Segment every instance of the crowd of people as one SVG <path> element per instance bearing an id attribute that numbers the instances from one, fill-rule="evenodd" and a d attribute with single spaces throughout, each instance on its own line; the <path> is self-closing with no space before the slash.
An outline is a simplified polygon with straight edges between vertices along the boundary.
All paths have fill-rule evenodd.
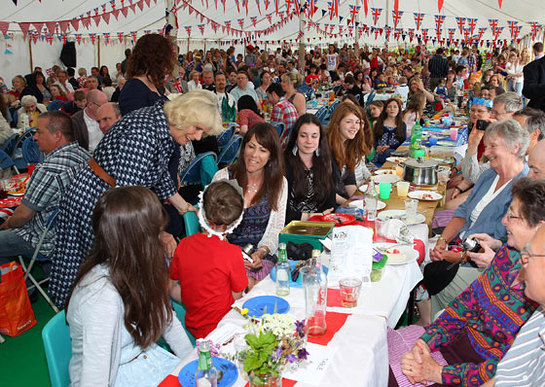
<path id="1" fill-rule="evenodd" d="M 468 110 L 468 147 L 464 159 L 451 171 L 445 207 L 433 220 L 439 236 L 424 270 L 419 324 L 389 333 L 391 385 L 421 383 L 480 385 L 494 378 L 498 386 L 524 374 L 531 381 L 544 379 L 538 332 L 543 330 L 545 229 L 539 228 L 545 220 L 545 112 L 545 72 L 542 43 L 524 49 L 508 48 L 482 52 L 477 47 L 397 50 L 330 45 L 324 50 L 315 47 L 304 54 L 303 67 L 299 67 L 299 53 L 288 48 L 269 51 L 248 45 L 243 56 L 231 49 L 194 50 L 174 57 L 172 42 L 156 33 L 140 38 L 111 76 L 106 66 L 75 70 L 56 67 L 13 78 L 11 89 L 3 82 L 0 97 L 0 145 L 18 129 L 36 128 L 35 140 L 46 158 L 34 170 L 21 205 L 0 227 L 0 260 L 34 251 L 49 216 L 58 208 L 57 226 L 47 235 L 40 252 L 52 261 L 49 291 L 58 306 L 66 309 L 72 337 L 71 382 L 75 385 L 157 385 L 191 348 L 186 334 L 169 304 L 169 297 L 185 305 L 187 330 L 196 338 L 206 337 L 230 309 L 233 302 L 267 276 L 277 260 L 278 234 L 287 223 L 333 212 L 410 136 L 414 125 L 450 106 Z M 237 120 L 242 141 L 237 161 L 218 170 L 201 196 L 181 184 L 179 175 L 199 153 L 219 152 L 216 136 L 224 130 L 222 123 Z M 307 112 L 307 102 L 332 89 L 339 101 L 327 121 Z M 477 238 L 483 250 L 469 254 L 470 261 L 450 270 L 462 257 L 449 247 L 469 238 Z M 183 215 L 196 210 L 203 232 L 184 238 Z M 176 357 L 154 343 L 163 334 Z M 399 341 L 415 343 L 408 353 L 395 352 Z M 373 96 L 386 90 L 394 96 L 384 101 L 373 100 Z M 240 247 L 253 246 L 249 259 L 244 261 Z M 523 369 L 517 366 L 527 361 L 537 365 Z"/>

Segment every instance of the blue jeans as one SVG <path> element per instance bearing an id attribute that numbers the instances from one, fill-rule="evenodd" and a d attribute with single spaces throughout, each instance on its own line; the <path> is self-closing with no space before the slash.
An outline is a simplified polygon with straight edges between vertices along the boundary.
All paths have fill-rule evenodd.
<path id="1" fill-rule="evenodd" d="M 19 255 L 32 255 L 35 249 L 30 244 L 15 233 L 11 230 L 0 230 L 0 262 L 9 262 L 9 260 L 6 261 L 4 258 L 15 257 Z"/>

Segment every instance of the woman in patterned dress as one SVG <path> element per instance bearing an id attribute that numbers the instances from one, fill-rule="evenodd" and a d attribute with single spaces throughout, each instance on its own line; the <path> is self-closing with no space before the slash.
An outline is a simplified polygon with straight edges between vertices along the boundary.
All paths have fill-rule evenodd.
<path id="1" fill-rule="evenodd" d="M 284 176 L 284 162 L 279 137 L 276 131 L 270 124 L 258 123 L 249 129 L 243 140 L 238 160 L 235 164 L 218 171 L 213 180 L 235 178 L 244 191 L 244 213 L 242 222 L 228 237 L 229 242 L 241 246 L 251 243 L 257 250 L 251 254 L 253 262 L 245 261 L 250 289 L 259 281 L 266 277 L 276 262 L 276 253 L 278 242 L 278 235 L 284 226 L 287 196 L 287 182 Z"/>
<path id="2" fill-rule="evenodd" d="M 57 238 L 49 288 L 58 306 L 63 306 L 69 290 L 72 285 L 80 265 L 90 249 L 93 239 L 93 233 L 91 227 L 91 216 L 94 206 L 101 194 L 113 185 L 106 181 L 110 176 L 114 181 L 113 186 L 126 186 L 139 185 L 152 189 L 162 201 L 167 200 L 181 213 L 195 209 L 181 198 L 168 170 L 168 164 L 176 143 L 183 145 L 192 140 L 199 140 L 204 135 L 218 134 L 222 127 L 221 117 L 217 108 L 217 101 L 213 92 L 201 90 L 187 93 L 169 102 L 159 101 L 152 106 L 137 110 L 125 116 L 112 127 L 94 151 L 93 159 L 100 169 L 94 168 L 89 165 L 84 166 L 72 183 L 61 202 L 57 226 Z M 168 243 L 167 253 L 171 254 L 176 245 L 174 240 L 163 233 L 164 243 Z"/>
<path id="3" fill-rule="evenodd" d="M 288 182 L 288 195 L 285 224 L 293 220 L 306 220 L 316 213 L 330 213 L 336 205 L 334 180 L 332 173 L 331 155 L 324 130 L 319 119 L 312 114 L 307 113 L 299 117 L 294 126 L 284 154 L 286 166 L 286 178 Z"/>

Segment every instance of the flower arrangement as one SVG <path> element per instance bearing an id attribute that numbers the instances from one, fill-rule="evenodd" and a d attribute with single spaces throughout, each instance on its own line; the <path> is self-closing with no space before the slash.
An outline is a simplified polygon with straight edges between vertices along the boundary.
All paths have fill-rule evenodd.
<path id="1" fill-rule="evenodd" d="M 238 354 L 244 365 L 244 370 L 250 377 L 250 385 L 256 386 L 277 385 L 270 380 L 281 380 L 281 374 L 286 364 L 295 364 L 307 359 L 308 353 L 305 348 L 306 343 L 305 336 L 305 321 L 297 321 L 288 314 L 264 314 L 260 322 L 249 322 L 248 327 L 249 333 L 244 337 L 248 347 Z"/>

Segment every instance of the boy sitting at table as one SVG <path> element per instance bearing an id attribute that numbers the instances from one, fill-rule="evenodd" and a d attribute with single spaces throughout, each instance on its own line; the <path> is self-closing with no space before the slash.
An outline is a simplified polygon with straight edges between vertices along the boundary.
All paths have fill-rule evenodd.
<path id="1" fill-rule="evenodd" d="M 199 219 L 203 232 L 182 239 L 175 251 L 170 268 L 170 276 L 172 283 L 170 294 L 173 299 L 184 304 L 186 311 L 185 320 L 186 326 L 195 338 L 203 338 L 215 329 L 220 320 L 228 313 L 234 300 L 242 297 L 242 292 L 248 285 L 241 249 L 225 240 L 225 235 L 233 231 L 239 224 L 242 219 L 244 203 L 242 189 L 235 180 L 222 179 L 207 186 L 201 195 Z"/>

